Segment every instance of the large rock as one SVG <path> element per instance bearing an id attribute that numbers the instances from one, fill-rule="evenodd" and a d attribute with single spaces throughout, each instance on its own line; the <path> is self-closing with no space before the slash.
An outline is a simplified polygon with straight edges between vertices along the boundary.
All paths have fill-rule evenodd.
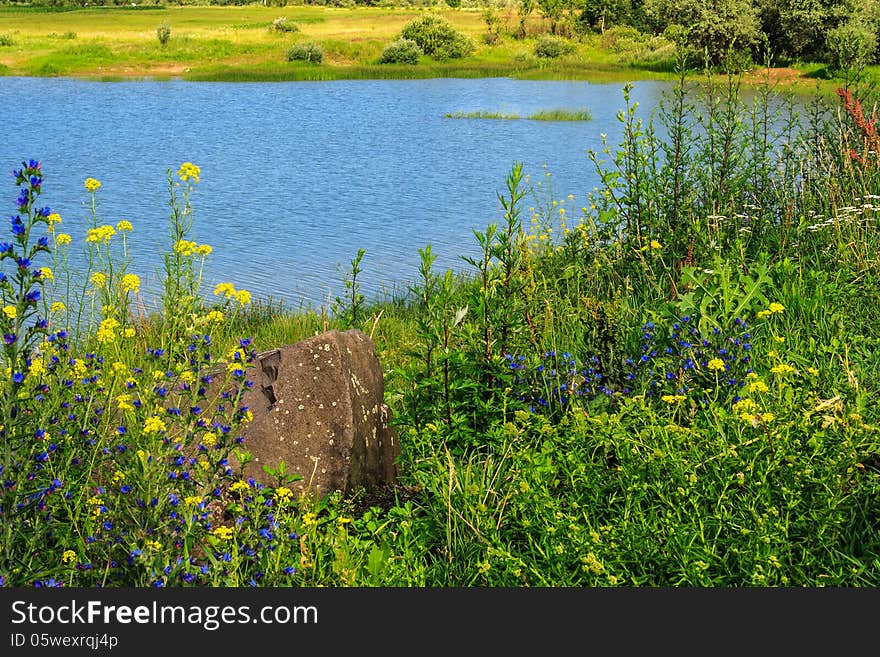
<path id="1" fill-rule="evenodd" d="M 372 340 L 364 332 L 332 330 L 306 340 L 261 354 L 246 375 L 255 385 L 245 393 L 243 402 L 253 412 L 254 418 L 243 431 L 244 446 L 254 457 L 243 473 L 267 485 L 276 482 L 262 470 L 264 465 L 275 469 L 282 460 L 288 473 L 298 473 L 304 478 L 296 484 L 301 491 L 322 495 L 338 490 L 346 493 L 361 487 L 367 488 L 393 482 L 396 476 L 396 463 L 399 447 L 395 430 L 389 425 L 390 409 L 383 403 L 384 388 L 382 372 Z"/>

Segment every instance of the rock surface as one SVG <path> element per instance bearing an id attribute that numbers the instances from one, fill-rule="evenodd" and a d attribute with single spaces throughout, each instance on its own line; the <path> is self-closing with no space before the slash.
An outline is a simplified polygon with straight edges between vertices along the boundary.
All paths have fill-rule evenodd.
<path id="1" fill-rule="evenodd" d="M 248 371 L 246 378 L 254 382 L 253 388 L 247 391 L 242 401 L 252 411 L 254 418 L 243 431 L 244 447 L 255 458 L 245 466 L 244 475 L 268 485 L 276 482 L 262 470 L 264 465 L 275 469 L 283 460 L 287 472 L 301 475 L 303 479 L 293 485 L 306 492 L 322 495 L 338 490 L 346 493 L 361 487 L 368 488 L 393 482 L 396 476 L 396 460 L 399 450 L 396 432 L 390 425 L 390 410 L 384 403 L 384 385 L 381 367 L 372 340 L 360 330 L 331 330 L 303 341 L 260 354 Z"/>

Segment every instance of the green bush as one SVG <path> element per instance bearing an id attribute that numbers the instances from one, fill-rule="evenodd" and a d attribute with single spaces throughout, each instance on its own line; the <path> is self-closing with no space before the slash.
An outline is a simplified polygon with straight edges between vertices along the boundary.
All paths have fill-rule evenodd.
<path id="1" fill-rule="evenodd" d="M 575 47 L 572 43 L 565 39 L 559 37 L 548 35 L 541 37 L 535 46 L 534 53 L 536 56 L 546 58 L 557 58 L 569 54 L 574 51 Z"/>
<path id="2" fill-rule="evenodd" d="M 439 60 L 456 59 L 468 56 L 475 50 L 475 45 L 472 39 L 458 31 L 445 19 L 439 16 L 428 14 L 413 20 L 406 24 L 400 34 L 400 38 L 414 41 L 422 51 L 422 52 Z"/>
<path id="3" fill-rule="evenodd" d="M 299 27 L 295 22 L 291 22 L 287 17 L 282 16 L 273 20 L 271 24 L 271 29 L 273 32 L 288 33 L 299 32 Z"/>
<path id="4" fill-rule="evenodd" d="M 294 44 L 287 52 L 287 61 L 305 61 L 318 64 L 322 62 L 323 58 L 323 49 L 319 44 L 312 42 Z"/>
<path id="5" fill-rule="evenodd" d="M 171 25 L 167 22 L 163 22 L 158 25 L 156 29 L 157 37 L 161 45 L 165 46 L 169 40 L 171 35 Z"/>
<path id="6" fill-rule="evenodd" d="M 414 40 L 403 38 L 399 38 L 385 46 L 380 57 L 379 62 L 385 64 L 417 64 L 420 57 L 423 53 L 420 47 Z"/>

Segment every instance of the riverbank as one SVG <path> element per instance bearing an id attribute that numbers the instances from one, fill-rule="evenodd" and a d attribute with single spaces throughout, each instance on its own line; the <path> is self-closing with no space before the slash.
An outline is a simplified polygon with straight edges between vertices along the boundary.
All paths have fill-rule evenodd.
<path id="1" fill-rule="evenodd" d="M 673 45 L 661 37 L 639 40 L 624 29 L 581 37 L 572 52 L 554 59 L 535 55 L 536 42 L 547 27 L 537 12 L 528 18 L 525 38 L 513 38 L 520 21 L 514 7 L 496 11 L 492 31 L 483 10 L 434 10 L 476 43 L 476 51 L 462 60 L 438 61 L 424 55 L 416 65 L 378 64 L 383 48 L 397 36 L 404 25 L 426 11 L 413 8 L 358 7 L 349 9 L 311 6 L 266 7 L 262 6 L 227 6 L 145 7 L 134 5 L 126 7 L 101 7 L 64 10 L 8 6 L 0 6 L 0 76 L 60 76 L 111 81 L 137 79 L 247 82 L 308 80 L 512 77 L 524 79 L 562 79 L 613 82 L 671 78 L 673 69 Z M 833 91 L 834 82 L 815 78 L 820 67 L 810 66 L 774 73 L 774 81 L 798 91 L 814 91 L 818 85 Z M 293 44 L 308 42 L 320 44 L 324 60 L 319 64 L 287 61 L 286 53 Z M 156 30 L 161 23 L 170 27 L 169 39 L 162 45 Z M 285 19 L 287 30 L 276 27 L 276 19 Z M 762 82 L 761 75 L 753 73 L 756 82 Z"/>

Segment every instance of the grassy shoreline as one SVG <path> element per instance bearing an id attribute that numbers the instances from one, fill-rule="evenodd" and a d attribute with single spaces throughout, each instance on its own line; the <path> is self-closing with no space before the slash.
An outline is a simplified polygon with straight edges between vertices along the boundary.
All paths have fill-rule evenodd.
<path id="1" fill-rule="evenodd" d="M 547 29 L 537 12 L 528 19 L 528 36 L 522 40 L 502 35 L 493 46 L 483 42 L 486 26 L 480 10 L 434 10 L 477 43 L 477 51 L 466 59 L 441 62 L 424 56 L 416 65 L 379 65 L 380 52 L 409 20 L 426 13 L 424 9 L 364 7 L 348 9 L 307 6 L 270 7 L 256 6 L 112 7 L 48 9 L 0 6 L 0 43 L 0 76 L 67 77 L 103 81 L 120 81 L 137 79 L 239 82 L 503 77 L 536 80 L 585 80 L 597 82 L 622 82 L 675 77 L 668 44 L 621 46 L 612 33 L 583 36 L 572 53 L 555 59 L 534 56 L 536 37 Z M 814 65 L 794 69 L 772 69 L 773 82 L 797 92 L 814 92 L 817 85 L 830 94 L 836 82 L 814 78 L 821 71 Z M 325 60 L 319 65 L 285 61 L 285 51 L 291 44 L 309 40 L 321 44 Z M 161 21 L 171 25 L 171 38 L 163 47 L 157 40 L 156 29 Z M 271 29 L 273 21 L 282 16 L 298 28 L 288 33 Z M 518 19 L 511 8 L 500 13 L 502 24 L 511 29 Z M 746 85 L 763 83 L 761 70 L 746 75 Z"/>

